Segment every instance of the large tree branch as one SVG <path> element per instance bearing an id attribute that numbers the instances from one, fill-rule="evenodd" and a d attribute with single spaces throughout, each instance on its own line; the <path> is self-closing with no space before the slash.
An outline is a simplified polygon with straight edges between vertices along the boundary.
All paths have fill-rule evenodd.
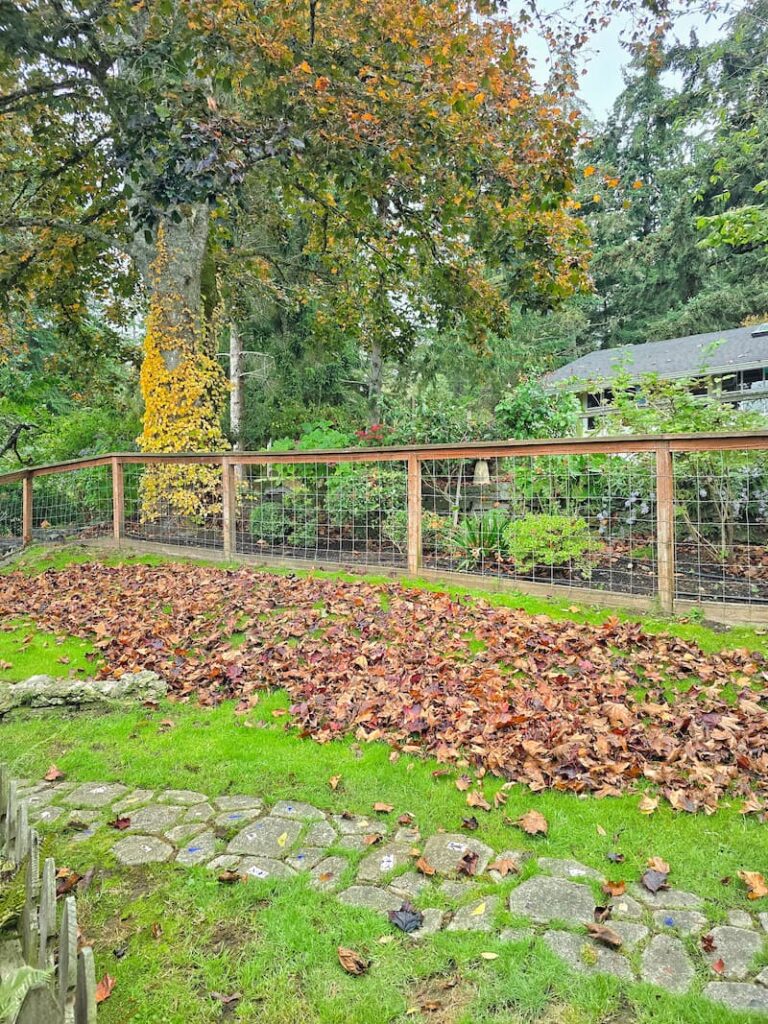
<path id="1" fill-rule="evenodd" d="M 0 229 L 22 230 L 27 229 L 35 229 L 55 231 L 64 234 L 72 234 L 81 235 L 89 240 L 97 242 L 109 248 L 115 248 L 130 255 L 130 241 L 110 235 L 92 224 L 83 222 L 58 220 L 54 218 L 38 217 L 0 217 Z"/>

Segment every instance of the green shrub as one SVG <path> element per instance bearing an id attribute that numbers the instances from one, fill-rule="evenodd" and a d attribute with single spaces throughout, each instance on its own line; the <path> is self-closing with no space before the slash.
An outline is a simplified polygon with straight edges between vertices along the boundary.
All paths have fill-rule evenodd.
<path id="1" fill-rule="evenodd" d="M 366 463 L 358 464 L 344 463 L 338 465 L 327 481 L 326 502 L 328 517 L 331 524 L 338 527 L 352 529 L 356 536 L 363 537 L 378 530 L 380 525 L 394 512 L 406 508 L 406 479 L 404 471 L 395 467 Z"/>
<path id="2" fill-rule="evenodd" d="M 422 514 L 422 547 L 424 551 L 447 555 L 456 552 L 455 529 L 450 517 L 427 512 Z M 398 550 L 403 552 L 407 549 L 408 517 L 407 509 L 399 509 L 389 514 L 382 523 L 382 533 Z"/>
<path id="3" fill-rule="evenodd" d="M 461 566 L 466 567 L 481 562 L 498 560 L 505 549 L 505 531 L 510 522 L 507 516 L 502 510 L 491 510 L 479 515 L 469 516 L 460 522 L 455 535 L 455 545 L 464 556 Z"/>
<path id="4" fill-rule="evenodd" d="M 281 543 L 285 540 L 289 523 L 286 518 L 282 504 L 278 502 L 268 501 L 254 507 L 250 517 L 250 529 L 253 536 L 270 544 Z"/>
<path id="5" fill-rule="evenodd" d="M 530 513 L 522 517 L 509 522 L 504 533 L 505 550 L 518 570 L 529 570 L 538 565 L 554 566 L 572 564 L 584 567 L 587 563 L 586 555 L 600 547 L 599 542 L 593 537 L 584 518 L 563 515 Z"/>

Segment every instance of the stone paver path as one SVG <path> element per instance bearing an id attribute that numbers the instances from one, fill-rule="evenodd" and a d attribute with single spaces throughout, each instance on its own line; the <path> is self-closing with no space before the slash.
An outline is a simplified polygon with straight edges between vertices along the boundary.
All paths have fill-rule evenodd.
<path id="1" fill-rule="evenodd" d="M 50 830 L 74 829 L 73 838 L 84 840 L 98 831 L 109 834 L 106 824 L 117 816 L 131 818 L 127 829 L 115 833 L 113 852 L 118 862 L 129 867 L 171 862 L 187 867 L 204 866 L 213 871 L 231 870 L 255 879 L 287 878 L 306 871 L 312 886 L 334 894 L 344 904 L 383 913 L 399 909 L 404 901 L 415 902 L 424 914 L 423 926 L 409 936 L 416 941 L 437 931 L 482 932 L 509 943 L 543 942 L 575 972 L 606 973 L 628 981 L 641 980 L 678 994 L 690 991 L 698 972 L 711 978 L 703 987 L 703 997 L 730 1008 L 768 1014 L 768 968 L 761 967 L 768 952 L 768 912 L 754 916 L 742 909 L 729 911 L 726 923 L 713 923 L 704 900 L 696 894 L 671 888 L 652 894 L 634 883 L 623 896 L 613 899 L 608 924 L 623 940 L 620 949 L 611 949 L 589 937 L 585 926 L 594 920 L 603 875 L 595 868 L 573 860 L 542 857 L 536 860 L 524 849 L 498 851 L 466 834 L 440 833 L 423 838 L 416 826 L 393 828 L 379 815 L 328 814 L 304 801 L 279 801 L 270 808 L 263 796 L 232 794 L 213 798 L 202 792 L 178 789 L 156 792 L 113 783 L 25 782 L 19 792 L 29 800 L 30 819 Z M 506 860 L 531 875 L 524 880 L 488 869 L 494 860 Z M 418 849 L 436 872 L 428 877 L 414 869 Z M 475 860 L 475 877 L 467 877 L 458 870 L 468 857 Z M 700 940 L 708 934 L 705 952 Z"/>

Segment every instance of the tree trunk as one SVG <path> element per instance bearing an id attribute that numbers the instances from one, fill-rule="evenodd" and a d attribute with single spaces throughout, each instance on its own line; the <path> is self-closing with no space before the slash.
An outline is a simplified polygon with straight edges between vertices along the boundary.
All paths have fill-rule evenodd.
<path id="1" fill-rule="evenodd" d="M 242 341 L 237 324 L 231 320 L 229 345 L 230 359 L 230 431 L 234 450 L 242 450 L 242 422 L 244 402 L 244 359 Z"/>
<path id="2" fill-rule="evenodd" d="M 384 360 L 381 343 L 378 338 L 373 338 L 371 343 L 368 384 L 368 394 L 371 420 L 372 424 L 379 422 L 380 418 Z"/>

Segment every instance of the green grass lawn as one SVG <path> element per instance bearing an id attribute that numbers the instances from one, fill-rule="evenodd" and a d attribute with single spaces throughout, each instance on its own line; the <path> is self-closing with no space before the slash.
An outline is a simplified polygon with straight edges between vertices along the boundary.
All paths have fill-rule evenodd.
<path id="1" fill-rule="evenodd" d="M 300 879 L 224 886 L 207 870 L 158 865 L 149 870 L 119 869 L 109 849 L 117 834 L 104 829 L 85 842 L 60 832 L 49 839 L 58 862 L 83 873 L 95 864 L 100 871 L 91 887 L 77 897 L 83 934 L 94 944 L 99 976 L 107 972 L 118 980 L 112 997 L 98 1011 L 102 1024 L 205 1024 L 224 1021 L 325 1024 L 535 1024 L 734 1024 L 754 1019 L 708 1003 L 696 993 L 708 979 L 701 975 L 690 995 L 672 997 L 655 988 L 569 973 L 543 943 L 506 944 L 481 934 L 443 933 L 415 944 L 372 913 L 344 906 Z M 350 738 L 322 745 L 291 732 L 289 716 L 272 714 L 288 707 L 286 693 L 266 694 L 248 715 L 236 715 L 232 702 L 210 709 L 179 703 L 98 714 L 16 713 L 0 724 L 0 756 L 18 776 L 39 778 L 53 762 L 76 781 L 117 781 L 145 789 L 192 788 L 209 794 L 257 793 L 270 803 L 282 798 L 305 800 L 327 810 L 369 813 L 376 800 L 394 805 L 394 815 L 411 812 L 425 837 L 440 829 L 457 832 L 469 809 L 451 774 L 435 778 L 436 762 L 404 755 L 394 760 L 385 744 L 358 745 Z M 638 795 L 598 800 L 549 791 L 538 795 L 516 785 L 502 809 L 475 812 L 481 822 L 475 836 L 498 850 L 522 846 L 541 856 L 576 858 L 616 879 L 638 879 L 652 855 L 671 864 L 671 884 L 704 895 L 716 920 L 732 908 L 768 911 L 768 898 L 749 905 L 736 873 L 742 869 L 768 872 L 767 828 L 726 803 L 712 816 L 679 814 L 664 804 L 650 817 L 638 812 Z M 21 678 L 23 664 L 52 673 L 90 666 L 88 645 L 68 638 L 63 645 L 21 623 L 0 634 L 0 661 L 13 664 L 5 679 Z M 765 649 L 765 637 L 748 630 L 715 632 L 700 624 L 657 622 L 713 650 L 733 645 Z M 577 612 L 531 599 L 493 595 L 488 600 L 594 622 L 607 613 L 585 608 Z M 531 808 L 539 809 L 549 821 L 548 836 L 532 838 L 506 822 Z M 367 975 L 353 979 L 338 967 L 338 945 L 354 948 L 373 961 Z M 24 556 L 29 572 L 73 561 L 72 550 Z M 238 1006 L 229 1009 L 211 993 L 240 994 Z M 501 787 L 501 780 L 486 779 L 484 787 L 488 800 Z M 621 851 L 624 864 L 608 862 L 609 851 Z M 499 924 L 515 924 L 507 911 L 499 911 Z M 342 776 L 336 791 L 329 784 L 330 776 Z M 163 928 L 159 938 L 151 933 L 156 922 Z M 63 649 L 70 664 L 55 661 Z M 512 879 L 493 891 L 508 892 Z"/>

